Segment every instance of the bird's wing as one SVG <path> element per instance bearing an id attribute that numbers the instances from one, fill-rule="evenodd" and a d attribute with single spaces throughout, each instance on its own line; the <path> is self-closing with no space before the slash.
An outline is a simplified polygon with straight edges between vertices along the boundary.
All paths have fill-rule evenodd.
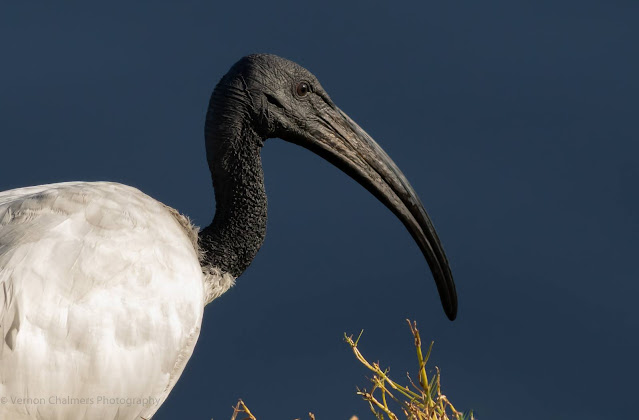
<path id="1" fill-rule="evenodd" d="M 8 191 L 0 194 L 0 355 L 0 397 L 5 398 L 0 406 L 0 418 L 129 419 L 152 416 L 175 383 L 191 354 L 199 333 L 204 301 L 201 268 L 190 235 L 167 207 L 133 188 L 113 183 L 63 183 Z"/>

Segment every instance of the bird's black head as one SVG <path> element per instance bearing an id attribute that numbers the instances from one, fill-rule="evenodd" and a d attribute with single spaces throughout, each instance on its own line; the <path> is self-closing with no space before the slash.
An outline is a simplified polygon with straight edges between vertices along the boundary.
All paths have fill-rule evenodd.
<path id="1" fill-rule="evenodd" d="M 395 164 L 370 136 L 333 103 L 314 75 L 295 63 L 274 55 L 256 54 L 241 58 L 219 82 L 212 95 L 206 122 L 207 154 L 217 194 L 216 178 L 223 179 L 231 168 L 245 156 L 254 156 L 246 150 L 259 150 L 265 139 L 275 137 L 303 146 L 321 156 L 348 174 L 378 198 L 402 221 L 417 243 L 428 262 L 436 282 L 445 312 L 451 320 L 455 318 L 457 310 L 456 290 L 446 256 L 432 224 L 419 198 L 405 177 Z M 243 167 L 238 173 L 245 173 L 249 168 Z"/>
<path id="2" fill-rule="evenodd" d="M 303 67 L 291 61 L 272 54 L 254 54 L 241 58 L 221 80 L 216 87 L 211 99 L 210 110 L 207 120 L 207 126 L 213 127 L 216 119 L 225 112 L 240 109 L 252 123 L 252 127 L 262 139 L 279 138 L 286 140 L 304 136 L 323 109 L 334 106 L 315 76 Z"/>

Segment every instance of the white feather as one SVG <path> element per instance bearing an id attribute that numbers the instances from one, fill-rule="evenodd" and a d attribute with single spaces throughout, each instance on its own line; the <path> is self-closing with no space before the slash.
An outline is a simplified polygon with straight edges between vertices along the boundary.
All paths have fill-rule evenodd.
<path id="1" fill-rule="evenodd" d="M 198 259 L 197 238 L 188 221 L 176 212 L 134 188 L 114 183 L 73 182 L 17 189 L 0 193 L 0 330 L 2 337 L 0 352 L 0 419 L 125 419 L 150 418 L 167 396 L 181 374 L 199 336 L 204 305 L 227 290 L 233 283 L 233 278 L 220 272 L 203 273 Z"/>

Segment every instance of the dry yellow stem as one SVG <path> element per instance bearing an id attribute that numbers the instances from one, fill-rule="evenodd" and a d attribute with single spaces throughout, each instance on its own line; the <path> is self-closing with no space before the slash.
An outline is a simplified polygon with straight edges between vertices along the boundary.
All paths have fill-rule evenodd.
<path id="1" fill-rule="evenodd" d="M 358 347 L 363 330 L 355 341 L 352 336 L 345 336 L 345 340 L 350 345 L 356 359 L 375 374 L 371 380 L 373 387 L 369 393 L 365 390 L 357 392 L 368 403 L 371 410 L 379 420 L 399 420 L 397 414 L 393 412 L 389 403 L 393 400 L 408 420 L 463 420 L 463 414 L 456 410 L 445 395 L 441 394 L 440 373 L 439 369 L 435 367 L 435 374 L 429 382 L 426 370 L 426 365 L 430 357 L 433 345 L 432 341 L 425 355 L 422 350 L 422 342 L 416 322 L 407 321 L 414 339 L 418 365 L 419 387 L 408 376 L 409 386 L 403 386 L 391 379 L 388 375 L 389 369 L 382 370 L 378 362 L 371 363 L 363 356 Z M 404 399 L 400 399 L 392 393 L 391 389 L 398 392 Z M 474 420 L 472 412 L 468 420 Z"/>
<path id="2" fill-rule="evenodd" d="M 236 420 L 238 414 L 240 413 L 244 413 L 248 415 L 249 416 L 240 420 L 257 420 L 250 411 L 243 401 L 240 399 L 237 404 L 234 408 L 234 412 L 232 417 L 231 420 Z"/>

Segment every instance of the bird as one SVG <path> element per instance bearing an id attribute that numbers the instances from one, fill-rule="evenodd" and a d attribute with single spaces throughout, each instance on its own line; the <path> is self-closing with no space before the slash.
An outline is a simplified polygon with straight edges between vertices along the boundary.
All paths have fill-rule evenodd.
<path id="1" fill-rule="evenodd" d="M 267 207 L 261 152 L 267 139 L 278 138 L 303 147 L 319 155 L 361 184 L 401 220 L 422 252 L 432 273 L 446 316 L 453 321 L 457 313 L 457 293 L 446 254 L 424 206 L 403 173 L 371 136 L 334 104 L 315 76 L 301 65 L 272 54 L 250 54 L 238 60 L 214 87 L 205 118 L 205 150 L 215 196 L 215 212 L 211 224 L 199 230 L 186 216 L 133 187 L 113 182 L 66 182 L 13 189 L 0 193 L 0 329 L 3 337 L 0 352 L 0 418 L 16 420 L 37 419 L 150 419 L 163 403 L 181 375 L 199 338 L 204 307 L 227 291 L 250 265 L 266 237 Z"/>

